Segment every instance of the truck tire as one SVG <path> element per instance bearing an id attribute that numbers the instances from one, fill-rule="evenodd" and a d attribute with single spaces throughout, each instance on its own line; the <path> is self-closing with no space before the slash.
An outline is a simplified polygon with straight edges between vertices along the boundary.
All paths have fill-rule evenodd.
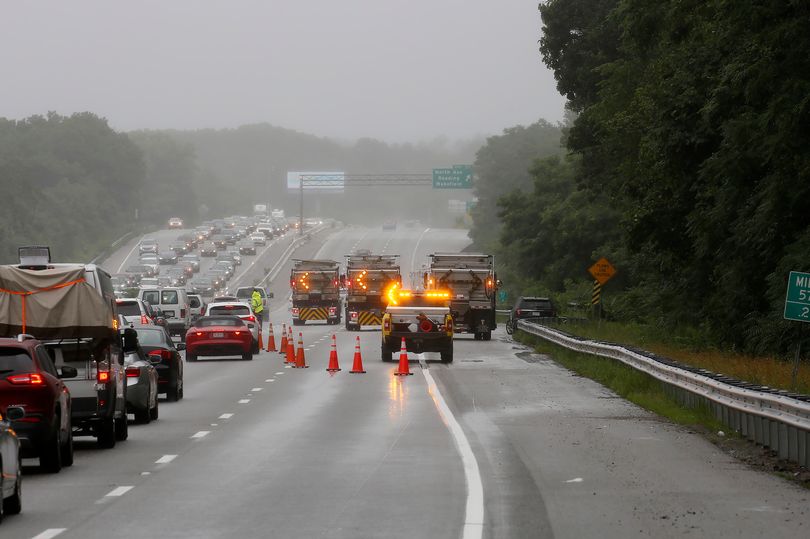
<path id="1" fill-rule="evenodd" d="M 381 360 L 384 362 L 393 362 L 393 349 L 391 348 L 383 341 L 381 348 Z"/>
<path id="2" fill-rule="evenodd" d="M 440 356 L 443 363 L 449 364 L 453 362 L 453 349 L 452 345 L 440 352 Z"/>
<path id="3" fill-rule="evenodd" d="M 115 421 L 112 417 L 104 420 L 98 427 L 97 436 L 97 444 L 99 448 L 108 449 L 114 448 L 116 444 Z"/>
<path id="4" fill-rule="evenodd" d="M 482 335 L 484 341 L 489 341 L 491 340 L 492 332 L 490 331 L 485 331 L 487 332 L 483 332 Z"/>
<path id="5" fill-rule="evenodd" d="M 115 437 L 116 441 L 125 441 L 128 437 L 128 421 L 126 413 L 122 413 L 120 417 L 115 420 Z"/>
<path id="6" fill-rule="evenodd" d="M 134 413 L 135 422 L 138 424 L 147 424 L 151 422 L 151 409 L 147 408 L 143 410 L 135 410 Z"/>
<path id="7" fill-rule="evenodd" d="M 482 336 L 482 334 L 478 332 L 474 332 L 474 340 L 479 341 L 477 340 L 481 340 Z"/>

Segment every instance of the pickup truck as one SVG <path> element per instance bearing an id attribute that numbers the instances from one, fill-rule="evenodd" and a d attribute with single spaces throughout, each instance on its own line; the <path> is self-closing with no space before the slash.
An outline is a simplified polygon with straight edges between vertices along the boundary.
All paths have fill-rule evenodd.
<path id="1" fill-rule="evenodd" d="M 400 349 L 403 337 L 407 351 L 412 353 L 439 352 L 443 362 L 450 364 L 453 360 L 453 321 L 449 306 L 450 292 L 433 290 L 422 292 L 403 290 L 392 290 L 387 294 L 388 304 L 382 317 L 382 336 L 381 353 L 382 361 L 389 362 L 393 360 L 393 354 Z"/>

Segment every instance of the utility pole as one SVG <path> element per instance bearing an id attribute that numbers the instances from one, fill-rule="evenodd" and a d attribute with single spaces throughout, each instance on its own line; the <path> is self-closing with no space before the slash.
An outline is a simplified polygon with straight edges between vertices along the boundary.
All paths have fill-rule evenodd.
<path id="1" fill-rule="evenodd" d="M 303 176 L 299 175 L 299 235 L 303 235 L 304 231 L 304 180 Z"/>

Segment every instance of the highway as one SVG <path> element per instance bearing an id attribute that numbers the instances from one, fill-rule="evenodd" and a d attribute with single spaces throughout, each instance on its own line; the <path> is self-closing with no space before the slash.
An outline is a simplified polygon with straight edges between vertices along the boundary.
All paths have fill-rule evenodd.
<path id="1" fill-rule="evenodd" d="M 674 425 L 629 403 L 594 382 L 581 378 L 511 340 L 500 327 L 489 341 L 474 341 L 471 335 L 457 336 L 454 364 L 444 365 L 432 354 L 410 357 L 411 377 L 392 376 L 397 364 L 380 362 L 380 331 L 346 332 L 342 325 L 309 324 L 294 329 L 303 335 L 309 369 L 287 369 L 280 354 L 264 351 L 251 362 L 205 359 L 185 366 L 185 398 L 178 403 L 161 402 L 160 419 L 148 425 L 130 425 L 130 438 L 110 450 L 98 450 L 91 438 L 77 438 L 75 464 L 56 475 L 42 474 L 28 460 L 23 485 L 23 514 L 7 518 L 0 527 L 1 538 L 264 537 L 394 538 L 665 537 L 802 537 L 810 527 L 808 493 L 777 477 L 748 468 L 684 427 Z M 348 227 L 324 229 L 293 253 L 293 258 L 329 258 L 343 262 L 346 254 L 363 247 L 373 253 L 400 254 L 403 276 L 419 271 L 429 252 L 462 250 L 469 242 L 466 231 L 417 227 L 392 229 Z M 240 265 L 232 287 L 260 282 L 294 240 L 289 233 Z M 269 286 L 275 295 L 268 312 L 278 338 L 282 322 L 289 323 L 289 262 L 284 262 Z M 111 255 L 103 266 L 115 274 L 138 257 L 135 239 Z M 341 371 L 330 375 L 326 370 L 332 333 L 336 334 Z M 349 374 L 356 336 L 360 335 L 365 374 Z M 151 234 L 164 244 L 182 232 L 175 230 Z"/>

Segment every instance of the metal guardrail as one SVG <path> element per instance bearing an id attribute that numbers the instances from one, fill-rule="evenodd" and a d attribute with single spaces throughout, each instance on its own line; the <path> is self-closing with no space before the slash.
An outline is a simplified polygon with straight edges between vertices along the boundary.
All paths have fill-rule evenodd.
<path id="1" fill-rule="evenodd" d="M 615 359 L 660 381 L 686 407 L 708 407 L 717 419 L 749 439 L 777 452 L 779 457 L 807 466 L 810 461 L 810 399 L 805 395 L 796 395 L 786 392 L 749 384 L 700 369 L 687 369 L 645 352 L 629 349 L 616 344 L 581 339 L 531 321 L 519 320 L 518 329 L 574 351 Z"/>

